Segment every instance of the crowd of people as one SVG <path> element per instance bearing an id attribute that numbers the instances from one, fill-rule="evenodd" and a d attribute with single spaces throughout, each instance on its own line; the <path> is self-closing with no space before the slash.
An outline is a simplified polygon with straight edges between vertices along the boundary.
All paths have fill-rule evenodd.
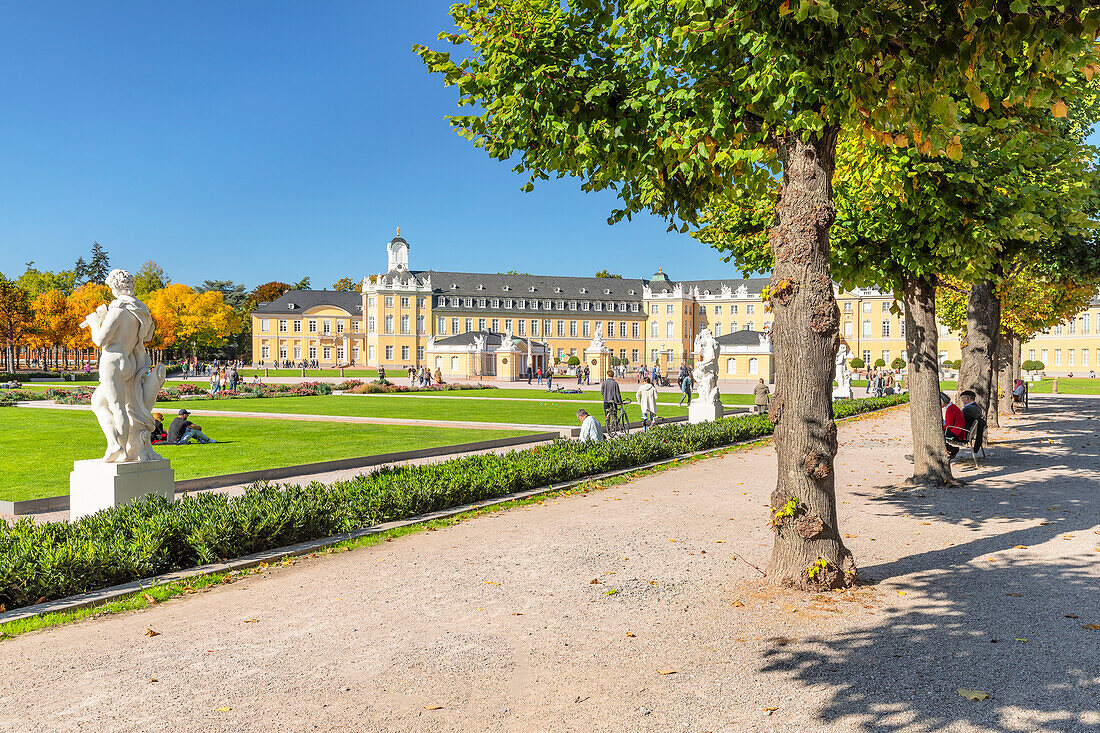
<path id="1" fill-rule="evenodd" d="M 901 386 L 899 378 L 895 374 L 895 370 L 883 368 L 884 369 L 873 369 L 868 372 L 867 379 L 866 394 L 881 397 L 885 395 L 892 395 L 900 391 Z"/>
<path id="2" fill-rule="evenodd" d="M 434 373 L 425 365 L 417 366 L 409 366 L 407 370 L 411 386 L 427 387 L 444 384 L 441 369 L 437 366 Z M 385 374 L 384 368 L 380 367 L 379 372 L 380 379 L 385 379 Z"/>

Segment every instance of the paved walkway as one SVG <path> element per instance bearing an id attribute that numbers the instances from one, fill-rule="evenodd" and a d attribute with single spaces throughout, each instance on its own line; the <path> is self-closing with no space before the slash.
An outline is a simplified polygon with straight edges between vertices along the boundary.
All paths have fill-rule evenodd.
<path id="1" fill-rule="evenodd" d="M 1035 399 L 1041 408 L 997 431 L 983 468 L 957 471 L 968 483 L 959 489 L 902 490 L 889 487 L 909 473 L 906 409 L 841 424 L 837 470 L 841 527 L 869 585 L 853 592 L 807 596 L 763 586 L 756 571 L 768 558 L 767 501 L 775 479 L 774 452 L 768 447 L 729 454 L 591 493 L 562 498 L 349 552 L 314 558 L 135 613 L 104 617 L 0 642 L 0 661 L 11 684 L 0 687 L 0 729 L 55 731 L 696 731 L 1085 731 L 1100 726 L 1100 633 L 1081 626 L 1100 622 L 1100 442 L 1095 438 L 1100 406 Z M 991 698 L 976 703 L 959 696 L 958 688 L 986 691 Z"/>

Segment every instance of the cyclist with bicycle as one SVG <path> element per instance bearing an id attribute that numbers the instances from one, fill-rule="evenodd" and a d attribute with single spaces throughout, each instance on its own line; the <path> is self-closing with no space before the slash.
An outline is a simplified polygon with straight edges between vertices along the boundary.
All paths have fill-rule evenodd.
<path id="1" fill-rule="evenodd" d="M 606 377 L 601 383 L 601 394 L 604 408 L 605 418 L 605 425 L 609 425 L 618 420 L 618 412 L 623 402 L 618 382 L 614 379 L 614 372 L 609 370 Z"/>

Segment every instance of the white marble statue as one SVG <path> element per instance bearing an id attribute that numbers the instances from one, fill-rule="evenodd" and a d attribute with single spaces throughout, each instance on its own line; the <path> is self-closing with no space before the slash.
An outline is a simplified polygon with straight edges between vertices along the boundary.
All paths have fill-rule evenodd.
<path id="1" fill-rule="evenodd" d="M 721 408 L 721 399 L 717 384 L 720 346 L 708 328 L 704 327 L 696 337 L 694 343 L 694 353 L 702 359 L 693 370 L 693 378 L 699 393 L 698 402 L 704 404 Z"/>
<path id="2" fill-rule="evenodd" d="M 586 350 L 586 352 L 602 352 L 606 350 L 602 329 L 602 322 L 596 322 L 593 335 L 589 345 Z"/>
<path id="3" fill-rule="evenodd" d="M 835 373 L 834 378 L 837 384 L 833 392 L 834 399 L 845 398 L 852 398 L 851 375 L 848 369 L 847 362 L 853 355 L 845 346 L 838 350 L 835 365 Z"/>
<path id="4" fill-rule="evenodd" d="M 487 337 L 483 335 L 475 335 L 473 341 L 473 348 L 475 352 L 484 352 L 486 348 Z"/>
<path id="5" fill-rule="evenodd" d="M 109 305 L 101 305 L 79 325 L 90 330 L 93 343 L 100 348 L 99 370 L 100 384 L 93 392 L 91 400 L 92 409 L 107 439 L 107 448 L 102 461 L 109 463 L 161 460 L 151 447 L 150 438 L 155 422 L 152 414 L 157 394 L 166 379 L 165 365 L 153 366 L 144 344 L 153 337 L 154 325 L 149 309 L 134 297 L 134 276 L 125 270 L 115 269 L 107 277 L 105 283 L 111 290 L 115 298 Z"/>
<path id="6" fill-rule="evenodd" d="M 515 350 L 515 339 L 513 338 L 513 334 L 511 326 L 506 326 L 504 333 L 503 333 L 501 345 L 499 346 L 498 351 L 505 351 L 510 352 Z"/>

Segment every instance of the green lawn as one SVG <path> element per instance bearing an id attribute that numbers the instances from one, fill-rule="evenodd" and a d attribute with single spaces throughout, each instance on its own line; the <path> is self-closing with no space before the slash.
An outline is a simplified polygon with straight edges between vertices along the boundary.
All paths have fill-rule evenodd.
<path id="1" fill-rule="evenodd" d="M 1058 392 L 1064 394 L 1100 394 L 1100 378 L 1058 377 Z M 1029 389 L 1032 393 L 1041 394 L 1052 394 L 1053 379 L 1048 378 L 1035 382 L 1028 382 Z"/>
<path id="2" fill-rule="evenodd" d="M 206 416 L 195 420 L 209 436 L 222 442 L 213 445 L 157 446 L 158 453 L 172 461 L 177 480 L 415 449 L 521 435 L 526 431 L 468 430 L 427 427 L 329 423 Z M 68 494 L 69 473 L 75 460 L 101 457 L 106 444 L 92 412 L 10 407 L 0 409 L 0 430 L 5 436 L 5 449 L 0 455 L 0 500 L 21 500 Z"/>
<path id="3" fill-rule="evenodd" d="M 582 405 L 591 411 L 598 403 L 580 403 L 568 400 L 549 400 L 542 402 L 530 402 L 519 400 L 479 400 L 398 395 L 379 396 L 346 396 L 280 397 L 257 399 L 159 403 L 158 408 L 167 415 L 183 407 L 193 410 L 217 410 L 303 414 L 467 421 L 472 422 L 501 422 L 521 424 L 576 425 L 576 410 Z M 659 405 L 659 414 L 666 417 L 687 414 L 686 408 L 673 405 Z M 633 419 L 640 419 L 640 410 L 632 404 L 627 410 Z"/>
<path id="4" fill-rule="evenodd" d="M 601 401 L 599 389 L 595 385 L 587 387 L 581 394 L 568 394 L 548 393 L 545 388 L 519 389 L 504 388 L 485 390 L 465 390 L 443 393 L 448 398 L 460 398 L 483 397 L 506 399 L 534 399 L 546 401 L 582 401 L 597 402 Z M 723 403 L 729 405 L 752 405 L 752 395 L 744 394 L 722 394 Z M 658 404 L 675 404 L 681 399 L 681 393 L 661 392 L 658 396 Z M 630 382 L 620 383 L 620 389 L 624 398 L 634 401 L 637 385 Z M 417 395 L 397 395 L 436 398 L 440 393 L 425 393 Z M 567 388 L 576 388 L 575 379 L 571 384 L 566 382 L 561 383 Z M 555 385 L 559 384 L 555 379 Z"/>

